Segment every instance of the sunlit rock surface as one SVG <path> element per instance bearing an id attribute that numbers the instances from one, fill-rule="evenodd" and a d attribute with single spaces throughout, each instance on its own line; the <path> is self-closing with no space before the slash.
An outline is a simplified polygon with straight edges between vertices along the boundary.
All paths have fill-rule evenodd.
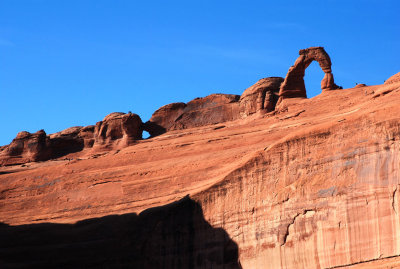
<path id="1" fill-rule="evenodd" d="M 400 83 L 395 81 L 384 85 L 368 86 L 325 92 L 311 99 L 288 98 L 283 100 L 275 112 L 179 130 L 173 130 L 147 140 L 136 140 L 133 145 L 98 153 L 88 150 L 73 152 L 60 159 L 0 167 L 0 247 L 0 268 L 22 268 L 38 266 L 45 268 L 80 268 L 76 265 L 94 268 L 102 264 L 115 268 L 130 266 L 145 268 L 392 268 L 399 267 L 400 241 Z"/>

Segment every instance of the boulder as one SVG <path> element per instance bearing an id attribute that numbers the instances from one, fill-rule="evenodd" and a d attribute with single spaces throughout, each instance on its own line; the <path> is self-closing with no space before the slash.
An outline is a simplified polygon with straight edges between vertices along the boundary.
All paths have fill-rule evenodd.
<path id="1" fill-rule="evenodd" d="M 203 98 L 196 98 L 188 103 L 184 110 L 182 115 L 177 119 L 172 129 L 176 130 L 202 126 L 213 124 L 216 124 L 237 119 L 239 115 L 238 111 L 239 111 L 238 101 L 241 96 L 229 94 L 212 94 Z"/>
<path id="2" fill-rule="evenodd" d="M 166 132 L 167 130 L 171 129 L 175 122 L 182 114 L 187 104 L 180 102 L 177 103 L 173 103 L 163 106 L 154 112 L 150 120 L 144 124 L 144 129 L 152 136 L 156 136 Z"/>
<path id="3" fill-rule="evenodd" d="M 239 100 L 240 106 L 240 115 L 243 117 L 250 115 L 262 110 L 269 112 L 274 110 L 279 97 L 279 92 L 280 86 L 284 79 L 280 77 L 270 77 L 261 79 L 256 83 L 244 91 Z"/>
<path id="4" fill-rule="evenodd" d="M 29 162 L 42 161 L 49 159 L 50 153 L 47 144 L 47 138 L 46 134 L 44 130 L 40 130 L 34 133 L 23 131 L 17 134 L 16 138 L 7 146 L 0 152 L 0 165 L 8 165 L 25 163 Z"/>
<path id="5" fill-rule="evenodd" d="M 144 124 L 144 130 L 148 131 L 151 136 L 155 136 L 171 130 L 177 130 L 215 124 L 233 120 L 239 118 L 239 103 L 238 103 L 240 96 L 229 94 L 212 94 L 203 98 L 196 98 L 186 104 L 182 103 L 173 103 L 162 107 L 155 112 L 149 121 Z"/>
<path id="6" fill-rule="evenodd" d="M 368 86 L 367 85 L 362 83 L 361 84 L 357 84 L 354 88 L 359 88 Z"/>
<path id="7" fill-rule="evenodd" d="M 119 112 L 115 112 L 108 115 L 101 121 L 97 123 L 94 129 L 94 141 L 95 145 L 103 145 L 108 146 L 112 145 L 116 143 L 126 145 L 130 144 L 137 140 L 142 139 L 142 121 L 140 117 L 136 114 L 130 113 L 127 114 Z"/>

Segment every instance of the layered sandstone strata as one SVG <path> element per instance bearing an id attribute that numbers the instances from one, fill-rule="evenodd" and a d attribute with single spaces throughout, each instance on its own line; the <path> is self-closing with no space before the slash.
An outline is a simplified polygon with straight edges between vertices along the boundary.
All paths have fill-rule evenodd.
<path id="1" fill-rule="evenodd" d="M 4 167 L 0 168 L 0 221 L 4 223 L 0 228 L 0 264 L 5 268 L 32 265 L 53 268 L 63 264 L 70 268 L 78 266 L 95 267 L 101 264 L 112 266 L 141 266 L 145 268 L 325 268 L 368 266 L 379 268 L 379 263 L 397 263 L 387 258 L 400 255 L 400 220 L 399 216 L 400 158 L 400 83 L 386 85 L 368 86 L 338 91 L 330 91 L 310 99 L 284 99 L 281 104 L 287 109 L 257 117 L 180 130 L 171 130 L 168 134 L 155 137 L 95 158 L 77 153 L 68 155 L 71 159 Z"/>
<path id="2" fill-rule="evenodd" d="M 7 268 L 190 268 L 394 268 L 399 267 L 400 258 L 400 83 L 397 74 L 388 79 L 384 85 L 368 86 L 364 85 L 341 91 L 329 91 L 337 87 L 333 81 L 330 58 L 321 46 L 300 51 L 300 56 L 285 78 L 267 78 L 259 81 L 240 96 L 217 94 L 195 99 L 188 103 L 174 103 L 158 109 L 145 125 L 137 114 L 111 113 L 95 126 L 73 127 L 49 136 L 42 130 L 35 133 L 21 132 L 9 145 L 0 147 L 0 165 L 0 184 L 0 268 Z M 304 69 L 316 59 L 326 74 L 321 84 L 324 94 L 310 99 L 287 97 L 305 97 Z M 141 140 L 142 130 L 148 128 L 153 138 Z M 270 114 L 276 104 L 278 88 L 280 99 L 279 109 Z"/>

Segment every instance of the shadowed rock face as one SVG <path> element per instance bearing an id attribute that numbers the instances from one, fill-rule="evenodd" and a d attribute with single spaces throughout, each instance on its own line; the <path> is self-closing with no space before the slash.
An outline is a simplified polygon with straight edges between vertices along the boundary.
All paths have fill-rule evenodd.
<path id="1" fill-rule="evenodd" d="M 279 92 L 280 86 L 284 79 L 280 77 L 270 77 L 268 78 L 264 78 L 260 80 L 256 83 L 244 91 L 240 98 L 240 115 L 243 117 L 250 115 L 262 110 L 269 112 L 274 110 L 279 97 Z"/>
<path id="2" fill-rule="evenodd" d="M 307 97 L 304 81 L 304 77 L 306 68 L 314 61 L 318 62 L 325 75 L 321 83 L 321 90 L 333 90 L 339 88 L 334 82 L 334 80 L 331 68 L 331 61 L 329 56 L 326 52 L 323 47 L 311 47 L 299 51 L 299 56 L 295 62 L 293 66 L 290 67 L 285 79 L 281 86 L 279 94 L 280 98 Z"/>
<path id="3" fill-rule="evenodd" d="M 241 268 L 238 258 L 238 246 L 223 229 L 213 228 L 204 218 L 201 206 L 196 202 L 187 197 L 168 205 L 147 210 L 138 215 L 134 214 L 115 215 L 94 219 L 83 220 L 75 224 L 53 224 L 49 223 L 17 226 L 0 225 L 0 268 L 142 268 L 153 269 L 192 268 L 217 268 L 237 269 Z"/>
<path id="4" fill-rule="evenodd" d="M 76 152 L 82 150 L 85 146 L 85 139 L 87 146 L 93 145 L 93 128 L 91 129 L 90 136 L 86 137 L 86 139 L 81 135 L 86 132 L 82 130 L 89 130 L 85 127 L 72 127 L 59 132 L 55 133 L 48 136 L 49 138 L 46 146 L 51 153 L 49 158 L 55 158 L 63 156 L 69 153 Z M 86 140 L 92 140 L 90 142 Z"/>
<path id="5" fill-rule="evenodd" d="M 174 125 L 176 120 L 183 114 L 186 104 L 181 102 L 173 103 L 163 106 L 154 112 L 150 120 L 144 124 L 144 129 L 149 132 L 150 136 L 156 136 L 162 134 L 171 129 Z"/>

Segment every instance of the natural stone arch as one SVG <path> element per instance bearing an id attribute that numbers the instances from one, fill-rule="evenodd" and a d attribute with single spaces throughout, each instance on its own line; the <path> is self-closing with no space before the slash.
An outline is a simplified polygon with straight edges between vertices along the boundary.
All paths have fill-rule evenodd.
<path id="1" fill-rule="evenodd" d="M 329 56 L 326 52 L 323 47 L 310 47 L 310 48 L 299 50 L 299 56 L 292 67 L 290 67 L 284 81 L 281 85 L 279 93 L 280 99 L 288 98 L 301 97 L 305 98 L 307 97 L 304 80 L 305 70 L 314 60 L 318 62 L 325 75 L 321 82 L 321 89 L 324 91 L 338 89 L 339 87 L 335 84 L 331 68 L 331 60 Z"/>

